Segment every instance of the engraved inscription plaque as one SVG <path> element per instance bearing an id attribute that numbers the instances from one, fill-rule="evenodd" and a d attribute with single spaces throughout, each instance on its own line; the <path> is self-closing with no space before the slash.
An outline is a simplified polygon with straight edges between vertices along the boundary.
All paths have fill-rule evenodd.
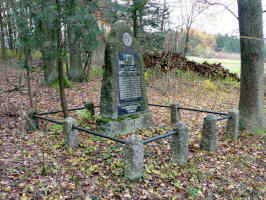
<path id="1" fill-rule="evenodd" d="M 141 74 L 138 65 L 138 59 L 136 55 L 128 53 L 119 53 L 118 56 L 118 77 L 119 95 L 119 99 L 118 114 L 120 115 L 129 114 L 141 111 L 141 107 L 139 101 L 143 100 L 142 99 L 142 93 Z"/>

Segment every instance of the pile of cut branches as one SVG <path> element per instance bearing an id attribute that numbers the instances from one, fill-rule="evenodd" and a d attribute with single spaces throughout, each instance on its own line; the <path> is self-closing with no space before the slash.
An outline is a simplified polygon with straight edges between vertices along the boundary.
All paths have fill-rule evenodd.
<path id="1" fill-rule="evenodd" d="M 161 53 L 145 53 L 144 55 L 144 59 L 145 67 L 147 68 L 154 69 L 158 69 L 163 72 L 166 72 L 173 69 L 179 69 L 185 71 L 192 71 L 200 75 L 201 76 L 206 77 L 212 79 L 224 79 L 228 77 L 232 78 L 234 80 L 240 81 L 239 80 L 238 74 L 229 72 L 229 70 L 224 68 L 221 64 L 222 63 L 214 64 L 210 64 L 206 62 L 202 63 L 202 64 L 192 61 L 187 60 L 185 57 L 178 53 L 168 52 L 163 52 Z"/>

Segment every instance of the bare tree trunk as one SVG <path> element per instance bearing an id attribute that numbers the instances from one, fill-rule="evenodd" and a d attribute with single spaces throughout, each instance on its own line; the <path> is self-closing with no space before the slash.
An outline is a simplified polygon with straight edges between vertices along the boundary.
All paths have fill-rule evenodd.
<path id="1" fill-rule="evenodd" d="M 53 84 L 57 79 L 58 81 L 58 69 L 56 68 L 55 61 L 56 63 L 54 56 L 50 53 L 55 50 L 51 48 L 53 48 L 51 42 L 47 41 L 43 44 L 43 46 L 41 51 L 42 55 L 42 64 L 44 72 L 44 85 L 48 86 Z"/>
<path id="2" fill-rule="evenodd" d="M 83 81 L 84 77 L 84 76 L 82 72 L 82 67 L 81 48 L 80 35 L 74 31 L 76 25 L 74 24 L 69 24 L 68 27 L 67 31 L 68 33 L 68 39 L 70 59 L 69 78 L 70 80 L 75 82 L 79 82 Z M 75 14 L 75 7 L 77 6 L 74 2 L 73 0 L 69 2 L 69 6 L 73 9 L 71 9 L 72 14 Z M 78 6 L 82 6 L 82 5 L 81 2 L 76 0 L 76 3 L 81 5 Z"/>
<path id="3" fill-rule="evenodd" d="M 186 25 L 185 35 L 184 46 L 184 50 L 183 55 L 186 56 L 187 54 L 188 48 L 188 44 L 190 39 L 190 35 L 191 27 L 193 22 L 192 18 L 193 12 L 190 17 L 189 15 L 188 21 Z"/>
<path id="4" fill-rule="evenodd" d="M 41 47 L 42 61 L 42 66 L 44 73 L 44 80 L 43 85 L 50 86 L 56 81 L 58 80 L 58 70 L 56 66 L 56 56 L 51 52 L 55 52 L 56 46 L 52 40 L 50 35 L 54 35 L 52 36 L 55 37 L 52 29 L 50 25 L 46 22 L 40 19 L 37 24 L 39 25 L 37 27 L 39 32 L 42 39 Z M 45 1 L 41 1 L 41 3 L 40 12 L 44 12 L 44 9 L 48 0 Z M 53 0 L 49 0 L 49 2 L 52 1 Z"/>
<path id="5" fill-rule="evenodd" d="M 31 51 L 30 50 L 25 48 L 24 51 L 25 56 L 25 60 L 24 64 L 27 72 L 27 81 L 28 91 L 28 95 L 31 109 L 32 107 L 33 109 L 33 100 L 32 96 L 31 81 L 31 67 L 29 65 L 29 60 Z"/>
<path id="6" fill-rule="evenodd" d="M 254 131 L 263 130 L 266 124 L 264 117 L 264 78 L 263 55 L 263 46 L 264 44 L 263 37 L 262 5 L 261 0 L 238 0 L 239 24 L 240 35 L 241 57 L 241 71 L 240 94 L 239 108 L 240 112 L 240 127 L 247 130 Z"/>
<path id="7" fill-rule="evenodd" d="M 6 3 L 6 16 L 7 20 L 6 18 L 7 23 L 8 41 L 8 45 L 9 49 L 13 49 L 14 48 L 13 33 L 13 25 L 11 17 L 12 9 L 12 0 L 8 0 Z"/>
<path id="8" fill-rule="evenodd" d="M 4 16 L 3 11 L 3 5 L 0 4 L 0 23 L 1 39 L 1 56 L 3 60 L 6 60 L 7 58 L 6 48 L 5 41 L 5 34 L 4 23 L 3 14 Z"/>
<path id="9" fill-rule="evenodd" d="M 72 81 L 79 82 L 83 81 L 82 66 L 81 56 L 81 52 L 80 41 L 75 34 L 71 28 L 69 29 L 69 33 L 70 53 L 70 62 L 69 75 L 69 79 Z"/>
<path id="10" fill-rule="evenodd" d="M 190 30 L 188 30 L 190 29 L 186 30 L 184 44 L 184 49 L 183 56 L 186 56 L 188 49 L 189 38 L 189 34 Z"/>
<path id="11" fill-rule="evenodd" d="M 161 29 L 160 27 L 161 32 L 164 32 L 165 30 L 165 17 L 164 13 L 166 9 L 166 0 L 164 0 L 163 6 L 163 10 L 161 22 Z"/>
<path id="12" fill-rule="evenodd" d="M 137 5 L 136 0 L 133 0 L 133 9 L 132 13 L 133 27 L 133 33 L 135 38 L 137 38 L 138 29 L 138 25 L 137 20 L 138 19 L 137 16 Z"/>
<path id="13" fill-rule="evenodd" d="M 67 118 L 68 116 L 68 110 L 67 105 L 64 88 L 65 87 L 64 80 L 64 75 L 62 57 L 62 35 L 61 28 L 60 19 L 58 19 L 56 20 L 57 30 L 57 64 L 59 76 L 59 84 L 60 96 L 61 106 L 64 114 L 64 118 Z M 56 0 L 57 11 L 58 13 L 58 17 L 60 17 L 61 10 L 61 6 L 59 0 Z"/>

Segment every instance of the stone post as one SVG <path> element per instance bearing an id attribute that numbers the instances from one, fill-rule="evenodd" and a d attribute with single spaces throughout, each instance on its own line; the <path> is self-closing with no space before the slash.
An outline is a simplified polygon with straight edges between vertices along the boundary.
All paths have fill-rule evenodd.
<path id="1" fill-rule="evenodd" d="M 171 107 L 171 122 L 172 124 L 176 124 L 177 122 L 181 121 L 181 116 L 179 108 L 178 110 L 179 105 L 178 103 L 176 104 L 172 104 Z"/>
<path id="2" fill-rule="evenodd" d="M 73 128 L 72 130 L 73 126 L 77 126 L 78 124 L 76 120 L 70 117 L 66 118 L 63 125 L 63 129 L 64 139 L 65 143 L 68 148 L 75 148 L 79 146 L 80 142 L 79 138 L 78 131 L 74 129 Z"/>
<path id="3" fill-rule="evenodd" d="M 95 116 L 95 110 L 93 102 L 89 101 L 90 102 L 85 102 L 85 107 L 91 114 L 91 116 Z"/>
<path id="4" fill-rule="evenodd" d="M 30 108 L 26 115 L 26 130 L 29 131 L 35 131 L 39 129 L 38 119 L 34 118 L 34 114 L 37 112 L 35 110 L 31 108 L 31 110 Z"/>
<path id="5" fill-rule="evenodd" d="M 125 176 L 131 180 L 136 180 L 140 178 L 144 175 L 144 152 L 143 143 L 141 139 L 137 136 L 136 135 L 132 135 L 127 138 L 127 143 L 126 143 L 124 151 L 125 151 Z"/>
<path id="6" fill-rule="evenodd" d="M 211 152 L 216 151 L 216 127 L 217 119 L 216 115 L 212 114 L 208 114 L 204 119 L 203 129 L 202 134 L 200 148 Z"/>
<path id="7" fill-rule="evenodd" d="M 228 114 L 232 117 L 229 119 L 228 118 L 226 132 L 227 136 L 231 137 L 232 139 L 236 139 L 238 138 L 239 122 L 239 111 L 235 109 L 234 109 Z"/>
<path id="8" fill-rule="evenodd" d="M 172 138 L 171 149 L 172 153 L 171 156 L 172 160 L 180 165 L 182 165 L 187 162 L 188 156 L 188 142 L 189 138 L 188 133 L 188 127 L 184 124 L 185 123 L 180 121 L 175 125 L 174 130 L 176 133 Z"/>

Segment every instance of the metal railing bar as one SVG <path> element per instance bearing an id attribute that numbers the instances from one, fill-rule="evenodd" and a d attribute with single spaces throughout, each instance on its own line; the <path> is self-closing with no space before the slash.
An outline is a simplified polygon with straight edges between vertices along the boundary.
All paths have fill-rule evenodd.
<path id="1" fill-rule="evenodd" d="M 228 115 L 228 113 L 216 112 L 215 111 L 203 110 L 194 108 L 178 107 L 177 108 L 177 109 L 184 110 L 199 112 L 201 112 L 213 114 L 224 115 Z M 158 107 L 171 108 L 171 106 L 169 105 L 153 104 L 147 104 L 150 106 Z"/>
<path id="2" fill-rule="evenodd" d="M 160 135 L 156 136 L 148 139 L 144 141 L 143 140 L 143 144 L 147 144 L 152 142 L 157 141 L 164 138 L 171 136 L 176 134 L 177 133 L 173 131 L 166 134 L 162 135 Z"/>
<path id="3" fill-rule="evenodd" d="M 62 125 L 65 123 L 63 122 L 62 122 L 55 120 L 47 118 L 41 117 L 36 114 L 35 113 L 34 118 L 48 121 L 54 123 Z"/>
<path id="4" fill-rule="evenodd" d="M 177 107 L 177 109 L 186 110 L 190 111 L 201 112 L 213 114 L 224 115 L 228 115 L 228 113 L 217 112 L 213 111 L 204 110 L 192 108 L 181 107 Z"/>
<path id="5" fill-rule="evenodd" d="M 171 106 L 167 105 L 153 104 L 147 104 L 150 106 L 158 107 L 171 108 Z"/>
<path id="6" fill-rule="evenodd" d="M 97 136 L 112 140 L 116 142 L 123 143 L 121 144 L 126 144 L 126 142 L 127 141 L 123 140 L 117 138 L 113 138 L 115 137 L 100 134 L 94 131 L 88 130 L 83 128 L 79 128 L 79 127 L 74 126 L 71 128 L 78 130 L 91 134 Z M 35 118 L 48 121 L 54 123 L 62 125 L 65 123 L 63 122 L 57 121 L 52 119 L 41 117 L 36 114 L 35 113 L 34 118 Z"/>
<path id="7" fill-rule="evenodd" d="M 42 116 L 43 115 L 56 114 L 64 111 L 60 110 L 56 110 L 58 111 L 52 111 L 40 113 L 36 113 L 36 115 Z M 72 111 L 81 110 L 85 109 L 87 107 L 82 107 L 78 108 L 68 109 L 68 111 Z"/>
<path id="8" fill-rule="evenodd" d="M 100 134 L 94 131 L 89 130 L 82 128 L 73 126 L 72 128 L 77 130 L 81 131 L 97 136 L 112 140 L 113 141 L 123 144 L 126 144 L 126 142 L 127 141 L 123 140 L 117 138 L 113 138 L 115 137 Z"/>
<path id="9" fill-rule="evenodd" d="M 221 118 L 218 118 L 217 121 L 223 121 L 221 120 L 231 119 L 233 117 L 229 115 Z"/>

